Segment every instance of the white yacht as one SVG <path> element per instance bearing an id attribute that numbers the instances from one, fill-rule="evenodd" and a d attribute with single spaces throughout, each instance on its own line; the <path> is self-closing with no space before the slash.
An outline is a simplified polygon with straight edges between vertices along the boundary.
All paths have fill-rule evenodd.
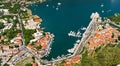
<path id="1" fill-rule="evenodd" d="M 80 43 L 80 40 L 77 40 L 76 43 Z"/>
<path id="2" fill-rule="evenodd" d="M 56 9 L 57 10 L 59 10 L 58 6 Z"/>
<path id="3" fill-rule="evenodd" d="M 75 38 L 76 33 L 74 31 L 70 31 L 68 34 L 68 36 L 74 36 Z"/>
<path id="4" fill-rule="evenodd" d="M 68 36 L 77 37 L 81 37 L 81 34 L 79 30 L 77 33 L 74 31 L 70 31 L 68 34 Z"/>
<path id="5" fill-rule="evenodd" d="M 101 7 L 104 7 L 104 4 L 101 4 Z"/>
<path id="6" fill-rule="evenodd" d="M 59 6 L 62 4 L 59 2 L 56 4 Z"/>
<path id="7" fill-rule="evenodd" d="M 102 10 L 102 13 L 104 13 L 104 10 Z"/>
<path id="8" fill-rule="evenodd" d="M 81 37 L 81 35 L 80 31 L 78 31 L 75 36 L 77 37 Z"/>
<path id="9" fill-rule="evenodd" d="M 74 52 L 74 48 L 70 49 L 68 49 L 69 54 L 70 53 L 73 53 Z"/>
<path id="10" fill-rule="evenodd" d="M 72 31 L 71 30 L 68 34 L 68 36 L 71 36 L 72 35 Z"/>
<path id="11" fill-rule="evenodd" d="M 82 28 L 80 29 L 82 30 L 86 30 L 88 28 L 84 27 Z"/>
<path id="12" fill-rule="evenodd" d="M 46 6 L 47 7 L 49 7 L 48 3 Z"/>

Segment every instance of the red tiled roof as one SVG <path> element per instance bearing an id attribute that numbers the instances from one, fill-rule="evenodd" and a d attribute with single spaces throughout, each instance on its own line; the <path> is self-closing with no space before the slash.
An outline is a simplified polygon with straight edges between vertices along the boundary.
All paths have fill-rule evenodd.
<path id="1" fill-rule="evenodd" d="M 35 63 L 33 63 L 32 66 L 37 66 L 37 64 Z"/>
<path id="2" fill-rule="evenodd" d="M 42 22 L 42 19 L 38 18 L 34 19 L 34 22 Z"/>
<path id="3" fill-rule="evenodd" d="M 109 27 L 106 28 L 97 32 L 95 35 L 95 37 L 90 38 L 89 42 L 90 42 L 89 48 L 92 49 L 95 47 L 102 45 L 100 44 L 105 44 L 107 42 L 112 42 L 113 40 L 112 36 L 111 38 L 113 32 L 116 38 L 117 36 L 116 32 L 117 34 L 117 30 L 109 26 Z"/>

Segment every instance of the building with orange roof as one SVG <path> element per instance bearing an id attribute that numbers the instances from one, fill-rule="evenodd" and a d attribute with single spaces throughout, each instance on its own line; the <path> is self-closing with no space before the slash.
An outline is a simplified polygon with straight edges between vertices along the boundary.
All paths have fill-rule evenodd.
<path id="1" fill-rule="evenodd" d="M 2 53 L 2 48 L 0 48 L 0 56 Z"/>
<path id="2" fill-rule="evenodd" d="M 72 62 L 75 63 L 80 64 L 81 57 L 79 55 L 77 56 L 76 56 L 72 58 Z"/>
<path id="3" fill-rule="evenodd" d="M 34 22 L 42 22 L 42 19 L 38 18 L 36 18 L 35 17 Z"/>
<path id="4" fill-rule="evenodd" d="M 71 59 L 67 59 L 66 61 L 65 59 L 65 66 L 72 66 L 72 62 Z"/>
<path id="5" fill-rule="evenodd" d="M 28 49 L 32 49 L 34 47 L 32 45 L 28 44 L 27 47 Z"/>
<path id="6" fill-rule="evenodd" d="M 50 37 L 48 36 L 50 35 L 45 35 L 45 37 L 40 38 L 36 43 L 36 44 L 34 45 L 39 46 L 41 45 L 43 50 L 44 49 L 47 47 L 47 43 Z"/>
<path id="7" fill-rule="evenodd" d="M 17 39 L 17 41 L 16 39 L 14 43 L 20 46 L 22 44 L 22 40 L 21 39 Z"/>
<path id="8" fill-rule="evenodd" d="M 33 63 L 32 66 L 37 66 L 37 63 Z"/>
<path id="9" fill-rule="evenodd" d="M 65 60 L 65 66 L 71 66 L 75 63 L 80 64 L 81 57 L 82 56 L 79 55 L 75 56 L 69 59 Z"/>
<path id="10" fill-rule="evenodd" d="M 12 53 L 17 53 L 18 52 L 18 48 L 13 48 L 12 51 Z"/>
<path id="11" fill-rule="evenodd" d="M 46 43 L 42 43 L 41 45 L 43 50 L 44 49 L 48 46 L 47 45 Z"/>
<path id="12" fill-rule="evenodd" d="M 7 45 L 3 45 L 2 48 L 3 46 L 3 50 L 9 50 L 9 46 Z"/>
<path id="13" fill-rule="evenodd" d="M 112 42 L 113 42 L 117 39 L 119 32 L 118 31 L 107 24 L 106 26 L 107 27 L 103 29 L 98 31 L 94 36 L 95 37 L 91 37 L 89 40 L 89 44 L 88 48 L 91 49 L 97 48 L 98 47 L 102 45 L 102 44 L 106 44 Z M 111 36 L 114 34 L 114 37 Z"/>

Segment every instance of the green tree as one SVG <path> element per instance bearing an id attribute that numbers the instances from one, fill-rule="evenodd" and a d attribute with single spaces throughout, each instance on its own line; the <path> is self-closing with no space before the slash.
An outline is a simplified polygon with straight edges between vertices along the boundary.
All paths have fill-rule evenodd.
<path id="1" fill-rule="evenodd" d="M 24 65 L 26 66 L 32 66 L 32 64 L 31 63 L 27 63 L 27 64 Z"/>
<path id="2" fill-rule="evenodd" d="M 43 47 L 41 46 L 37 46 L 36 49 L 39 50 Z"/>
<path id="3" fill-rule="evenodd" d="M 111 16 L 110 15 L 109 19 L 117 24 L 120 24 L 120 14 L 115 14 L 117 15 Z"/>
<path id="4" fill-rule="evenodd" d="M 118 39 L 120 42 L 120 36 L 119 34 Z"/>
<path id="5" fill-rule="evenodd" d="M 0 29 L 4 28 L 4 23 L 0 22 Z"/>
<path id="6" fill-rule="evenodd" d="M 2 66 L 9 66 L 7 63 Z"/>
<path id="7" fill-rule="evenodd" d="M 6 31 L 2 34 L 8 37 L 6 38 L 9 38 L 9 40 L 15 38 L 13 37 L 17 36 L 18 33 L 20 33 L 20 30 L 16 29 L 13 27 L 12 28 L 8 30 L 4 30 Z"/>
<path id="8" fill-rule="evenodd" d="M 34 31 L 36 30 L 28 29 L 23 28 L 24 40 L 25 38 L 25 43 L 27 46 L 29 42 L 32 38 L 33 39 L 35 38 L 31 35 L 36 32 Z"/>

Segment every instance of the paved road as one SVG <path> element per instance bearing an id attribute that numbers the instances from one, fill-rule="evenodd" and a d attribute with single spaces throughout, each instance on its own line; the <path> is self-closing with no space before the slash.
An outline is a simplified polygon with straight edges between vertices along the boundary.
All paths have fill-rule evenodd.
<path id="1" fill-rule="evenodd" d="M 22 24 L 22 20 L 20 18 L 20 14 L 19 16 L 20 11 L 19 9 L 18 13 L 17 17 L 18 15 L 18 19 L 20 26 L 21 33 L 22 35 L 22 39 L 23 45 L 25 45 L 24 41 L 25 43 L 24 37 L 23 30 L 22 26 L 23 28 Z"/>

